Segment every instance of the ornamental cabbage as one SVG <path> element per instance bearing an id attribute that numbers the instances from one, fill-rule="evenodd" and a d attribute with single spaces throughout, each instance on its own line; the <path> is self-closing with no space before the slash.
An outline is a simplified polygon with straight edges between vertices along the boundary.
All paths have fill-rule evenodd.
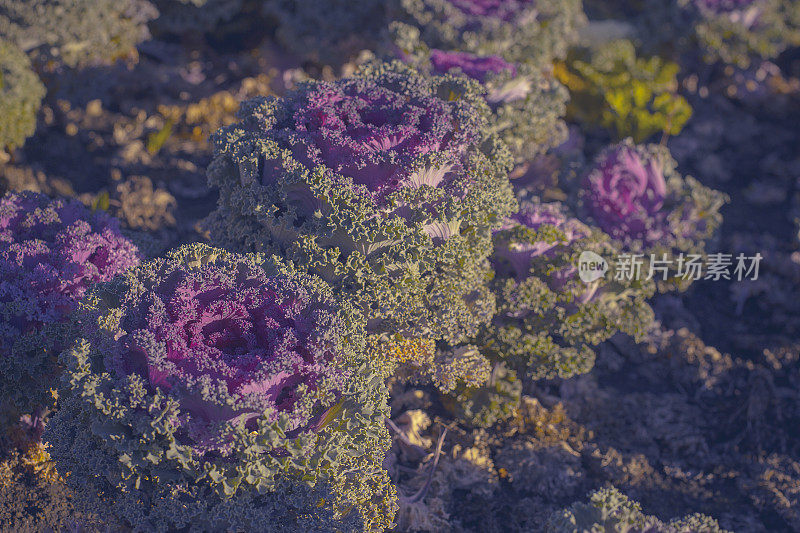
<path id="1" fill-rule="evenodd" d="M 572 48 L 565 61 L 557 63 L 554 71 L 555 75 L 570 91 L 571 97 L 567 110 L 568 117 L 586 127 L 614 131 L 614 138 L 620 139 L 630 136 L 637 142 L 642 142 L 656 135 L 678 135 L 692 114 L 692 108 L 685 98 L 677 93 L 679 64 L 663 60 L 660 56 L 644 57 L 638 56 L 633 42 L 626 39 L 619 39 L 593 46 Z"/>
<path id="2" fill-rule="evenodd" d="M 459 345 L 475 334 L 494 315 L 494 300 L 486 286 L 491 273 L 487 258 L 491 250 L 491 231 L 516 205 L 507 176 L 512 160 L 504 144 L 484 130 L 489 113 L 477 82 L 452 76 L 422 77 L 401 63 L 370 65 L 353 77 L 336 82 L 310 82 L 281 98 L 258 98 L 242 104 L 241 121 L 216 133 L 216 156 L 209 169 L 209 183 L 220 188 L 219 207 L 206 221 L 214 240 L 226 248 L 269 251 L 291 260 L 328 281 L 366 316 L 368 333 Z"/>
<path id="3" fill-rule="evenodd" d="M 497 74 L 504 72 L 510 72 L 512 76 L 516 76 L 517 70 L 513 64 L 507 62 L 500 57 L 495 55 L 485 56 L 479 56 L 465 52 L 449 52 L 436 49 L 430 50 L 430 60 L 434 71 L 438 74 L 445 74 L 452 69 L 458 69 L 466 75 L 479 81 L 484 82 L 488 74 L 492 73 Z"/>
<path id="4" fill-rule="evenodd" d="M 594 346 L 620 331 L 638 338 L 646 332 L 654 316 L 645 300 L 653 294 L 653 284 L 645 280 L 616 280 L 611 273 L 591 282 L 583 282 L 578 275 L 578 259 L 582 252 L 593 252 L 606 260 L 613 274 L 617 250 L 606 235 L 585 225 L 570 216 L 561 204 L 524 201 L 517 213 L 510 217 L 506 225 L 495 233 L 493 262 L 496 272 L 493 288 L 497 297 L 498 312 L 491 326 L 486 328 L 476 344 L 493 360 L 505 362 L 521 375 L 531 379 L 560 377 L 564 378 L 589 371 L 594 363 Z"/>
<path id="5" fill-rule="evenodd" d="M 364 49 L 372 50 L 383 56 L 388 46 L 386 30 L 396 22 L 417 28 L 423 42 L 433 48 L 463 51 L 483 56 L 498 55 L 514 63 L 530 62 L 540 68 L 549 64 L 553 57 L 561 57 L 576 36 L 576 31 L 585 21 L 580 0 L 516 0 L 512 1 L 462 0 L 362 0 L 353 1 L 335 0 L 320 2 L 309 0 L 267 0 L 263 5 L 264 13 L 277 21 L 276 38 L 288 49 L 306 59 L 338 65 L 356 57 Z"/>
<path id="6" fill-rule="evenodd" d="M 599 13 L 603 16 L 619 20 L 623 19 L 635 27 L 637 40 L 649 53 L 667 53 L 676 59 L 688 56 L 702 59 L 709 63 L 721 62 L 747 69 L 754 60 L 775 58 L 785 50 L 800 43 L 800 0 L 644 0 L 640 2 L 630 2 L 587 0 L 586 11 Z"/>
<path id="7" fill-rule="evenodd" d="M 486 93 L 486 99 L 492 111 L 489 126 L 490 130 L 498 134 L 511 150 L 517 164 L 532 159 L 564 141 L 566 137 L 566 127 L 562 119 L 565 112 L 569 93 L 547 71 L 527 63 L 513 64 L 496 55 L 482 56 L 465 52 L 430 49 L 419 40 L 419 30 L 410 26 L 396 23 L 391 26 L 397 55 L 405 62 L 414 66 L 422 72 L 436 74 L 462 74 L 481 82 Z"/>
<path id="8" fill-rule="evenodd" d="M 64 381 L 66 402 L 44 434 L 59 471 L 69 471 L 68 481 L 82 506 L 90 512 L 109 511 L 135 530 L 173 530 L 191 525 L 193 530 L 314 530 L 381 531 L 390 525 L 396 508 L 393 488 L 380 464 L 390 443 L 385 424 L 387 393 L 381 368 L 372 367 L 365 357 L 363 328 L 346 304 L 338 304 L 328 286 L 320 279 L 293 271 L 275 258 L 233 254 L 195 243 L 134 268 L 109 283 L 97 285 L 81 304 L 85 333 L 62 357 L 69 371 Z"/>
<path id="9" fill-rule="evenodd" d="M 667 192 L 661 163 L 655 157 L 644 161 L 633 147 L 623 145 L 614 150 L 611 150 L 600 160 L 586 179 L 586 206 L 601 228 L 609 234 L 626 242 L 638 240 L 647 246 L 659 241 L 669 231 L 665 214 L 662 210 Z"/>
<path id="10" fill-rule="evenodd" d="M 0 314 L 0 395 L 19 411 L 26 412 L 49 408 L 54 402 L 48 390 L 58 369 L 55 358 L 71 328 L 69 314 L 76 309 L 79 300 L 93 283 L 107 281 L 139 262 L 139 253 L 136 247 L 120 234 L 118 222 L 103 212 L 91 212 L 76 200 L 51 200 L 43 194 L 28 192 L 17 193 L 11 192 L 0 199 Z"/>
<path id="11" fill-rule="evenodd" d="M 704 255 L 706 242 L 711 239 L 722 218 L 719 210 L 726 200 L 726 195 L 702 185 L 693 178 L 680 176 L 675 169 L 676 164 L 666 148 L 656 145 L 635 145 L 629 139 L 603 151 L 586 172 L 582 188 L 579 194 L 582 212 L 602 229 L 621 243 L 623 251 L 635 253 L 676 256 L 681 253 Z M 672 280 L 680 284 L 687 280 Z"/>

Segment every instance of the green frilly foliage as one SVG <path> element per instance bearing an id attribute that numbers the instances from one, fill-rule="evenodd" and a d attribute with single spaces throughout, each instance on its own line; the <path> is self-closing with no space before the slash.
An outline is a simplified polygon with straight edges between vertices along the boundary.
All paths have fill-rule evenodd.
<path id="1" fill-rule="evenodd" d="M 721 61 L 744 68 L 748 67 L 754 57 L 767 59 L 776 57 L 788 47 L 800 45 L 800 0 L 755 0 L 750 7 L 742 9 L 740 13 L 706 13 L 690 0 L 680 0 L 676 2 L 684 9 L 690 11 L 694 18 L 692 42 L 696 43 L 707 62 Z"/>
<path id="2" fill-rule="evenodd" d="M 246 426 L 239 416 L 214 427 L 221 440 L 199 444 L 176 426 L 187 427 L 181 421 L 196 415 L 197 401 L 216 405 L 209 413 L 224 413 L 233 407 L 213 381 L 199 381 L 170 389 L 154 386 L 140 373 L 121 374 L 116 367 L 108 369 L 109 355 L 126 332 L 121 327 L 143 311 L 121 303 L 135 300 L 176 276 L 170 274 L 211 264 L 234 272 L 261 267 L 271 276 L 285 276 L 325 302 L 336 302 L 330 288 L 317 278 L 300 274 L 273 257 L 232 254 L 200 244 L 191 244 L 135 268 L 110 282 L 96 285 L 83 301 L 81 315 L 87 333 L 61 356 L 66 369 L 62 390 L 63 404 L 43 435 L 56 466 L 76 495 L 77 506 L 105 517 L 110 514 L 137 531 L 172 531 L 186 527 L 194 531 L 381 531 L 390 526 L 397 508 L 395 490 L 381 464 L 391 441 L 383 422 L 388 412 L 384 370 L 365 357 L 363 328 L 345 304 L 337 308 L 339 334 L 332 349 L 341 356 L 333 359 L 347 378 L 335 404 L 312 418 L 312 425 L 291 430 L 288 415 L 267 410 Z M 322 380 L 315 389 L 302 388 L 302 411 L 308 411 L 332 398 L 329 382 Z M 156 365 L 157 352 L 148 355 Z"/>
<path id="3" fill-rule="evenodd" d="M 468 386 L 462 385 L 450 394 L 442 396 L 442 401 L 446 408 L 463 424 L 474 427 L 489 428 L 516 415 L 521 400 L 522 388 L 522 383 L 517 377 L 516 373 L 501 363 L 496 363 L 488 380 L 481 386 Z"/>
<path id="4" fill-rule="evenodd" d="M 618 333 L 624 333 L 638 339 L 645 335 L 653 320 L 653 312 L 646 300 L 656 291 L 653 282 L 645 279 L 617 280 L 614 275 L 620 250 L 607 234 L 571 219 L 573 226 L 570 230 L 546 223 L 535 229 L 513 221 L 494 235 L 495 253 L 492 259 L 498 273 L 491 285 L 497 299 L 497 313 L 490 327 L 486 327 L 475 343 L 490 360 L 504 362 L 522 378 L 530 380 L 564 378 L 590 371 L 594 365 L 595 356 L 594 347 Z M 608 270 L 603 277 L 590 283 L 583 282 L 578 275 L 579 256 L 585 251 L 593 252 L 608 261 Z M 515 267 L 504 251 L 525 250 L 546 243 L 553 246 L 547 254 L 534 255 Z M 544 205 L 566 214 L 562 205 L 553 203 Z"/>
<path id="5" fill-rule="evenodd" d="M 40 63 L 54 61 L 71 67 L 106 63 L 131 53 L 137 44 L 149 36 L 146 23 L 159 13 L 147 0 L 4 0 L 0 4 L 0 34 L 26 52 L 33 54 L 34 59 Z"/>
<path id="6" fill-rule="evenodd" d="M 637 502 L 631 500 L 617 489 L 612 487 L 597 490 L 590 494 L 588 503 L 578 502 L 563 510 L 553 513 L 546 526 L 547 533 L 580 533 L 584 532 L 609 533 L 726 533 L 713 518 L 700 514 L 694 514 L 665 523 L 653 516 L 645 515 Z"/>
<path id="7" fill-rule="evenodd" d="M 32 69 L 28 57 L 12 43 L 0 39 L 0 149 L 17 147 L 23 145 L 28 136 L 33 134 L 36 128 L 36 116 L 45 93 L 45 89 L 38 77 Z"/>
<path id="8" fill-rule="evenodd" d="M 407 164 L 404 169 L 455 164 L 463 169 L 453 186 L 458 194 L 437 186 L 401 187 L 379 202 L 349 178 L 324 165 L 306 166 L 271 137 L 271 130 L 315 84 L 307 85 L 281 99 L 269 97 L 244 102 L 240 114 L 242 121 L 215 134 L 216 156 L 208 171 L 210 185 L 220 188 L 219 206 L 205 223 L 220 246 L 245 250 L 263 250 L 285 257 L 332 284 L 337 293 L 349 298 L 368 319 L 367 333 L 446 342 L 454 346 L 467 340 L 494 316 L 494 299 L 487 285 L 493 274 L 487 259 L 491 251 L 491 232 L 517 205 L 506 175 L 513 162 L 506 145 L 485 130 L 490 115 L 478 82 L 452 76 L 422 77 L 409 67 L 395 63 L 368 66 L 355 76 L 359 80 L 340 83 L 369 83 L 407 95 L 411 99 L 439 99 L 452 114 L 453 126 L 477 132 L 483 138 L 464 147 L 457 160 L 439 150 Z M 272 183 L 262 184 L 263 161 L 271 161 Z"/>
<path id="9" fill-rule="evenodd" d="M 570 90 L 571 100 L 567 109 L 568 117 L 587 126 L 612 130 L 617 139 L 633 137 L 636 142 L 642 142 L 657 134 L 677 135 L 691 116 L 692 110 L 686 99 L 677 94 L 679 66 L 655 56 L 646 59 L 637 56 L 633 42 L 626 40 L 617 40 L 592 48 L 576 48 L 571 51 L 565 62 L 558 64 L 555 70 L 556 76 Z"/>
<path id="10" fill-rule="evenodd" d="M 543 68 L 527 62 L 515 65 L 516 72 L 503 71 L 498 73 L 490 72 L 482 82 L 492 114 L 488 128 L 500 137 L 508 146 L 517 163 L 531 159 L 566 141 L 566 126 L 563 120 L 569 95 L 567 89 L 552 75 L 550 65 Z M 407 62 L 425 73 L 431 73 L 430 49 L 419 37 L 419 29 L 403 23 L 393 23 L 390 28 L 393 40 Z M 463 74 L 457 69 L 451 69 L 452 74 Z"/>
<path id="11" fill-rule="evenodd" d="M 278 22 L 276 37 L 286 48 L 302 57 L 322 62 L 340 64 L 355 57 L 361 50 L 383 51 L 392 43 L 387 31 L 394 21 L 417 28 L 421 33 L 421 39 L 433 48 L 464 51 L 481 55 L 499 55 L 508 61 L 545 67 L 556 57 L 563 57 L 585 20 L 580 0 L 538 0 L 534 2 L 519 2 L 519 8 L 515 13 L 499 17 L 468 15 L 447 0 L 333 0 L 322 2 L 311 0 L 266 0 L 262 11 Z"/>

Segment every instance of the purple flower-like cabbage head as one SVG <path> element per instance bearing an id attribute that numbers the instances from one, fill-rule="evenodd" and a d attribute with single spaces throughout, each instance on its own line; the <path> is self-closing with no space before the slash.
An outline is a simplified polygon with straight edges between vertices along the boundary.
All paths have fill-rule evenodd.
<path id="1" fill-rule="evenodd" d="M 507 174 L 513 160 L 507 146 L 488 128 L 490 113 L 479 82 L 460 75 L 425 76 L 401 62 L 367 64 L 350 79 L 304 84 L 281 98 L 258 98 L 242 103 L 239 122 L 216 133 L 216 156 L 209 168 L 209 182 L 220 188 L 219 209 L 208 218 L 207 227 L 219 246 L 275 253 L 326 279 L 344 297 L 352 297 L 368 317 L 368 331 L 400 334 L 411 338 L 448 336 L 456 344 L 464 341 L 477 320 L 488 320 L 491 304 L 482 271 L 491 248 L 491 231 L 516 207 Z"/>
<path id="2" fill-rule="evenodd" d="M 512 76 L 516 76 L 516 68 L 513 64 L 509 63 L 497 55 L 481 56 L 465 52 L 453 51 L 445 51 L 436 49 L 432 49 L 430 53 L 430 58 L 431 64 L 435 72 L 441 74 L 447 73 L 452 69 L 459 69 L 466 75 L 479 81 L 484 82 L 489 74 L 498 74 L 504 72 L 509 72 Z"/>
<path id="3" fill-rule="evenodd" d="M 122 302 L 124 333 L 115 342 L 106 364 L 122 376 L 138 373 L 151 386 L 178 397 L 188 434 L 195 442 L 210 445 L 219 435 L 207 430 L 225 422 L 241 422 L 253 427 L 256 419 L 269 409 L 272 422 L 282 413 L 289 417 L 289 431 L 307 427 L 311 422 L 311 409 L 318 406 L 309 403 L 307 399 L 323 388 L 330 394 L 342 390 L 347 374 L 342 371 L 343 355 L 339 348 L 343 328 L 330 295 L 321 293 L 303 277 L 268 273 L 251 258 L 232 256 L 214 258 L 218 251 L 211 251 L 201 264 L 192 257 L 157 264 L 158 278 L 147 279 L 142 269 L 131 286 Z"/>
<path id="4" fill-rule="evenodd" d="M 282 147 L 291 149 L 293 157 L 308 168 L 322 166 L 352 180 L 353 184 L 363 186 L 374 198 L 379 199 L 403 188 L 416 188 L 424 184 L 439 187 L 464 155 L 468 147 L 480 141 L 479 123 L 462 120 L 450 103 L 424 91 L 392 86 L 364 78 L 351 78 L 335 83 L 320 83 L 312 85 L 306 90 L 293 93 L 285 114 L 269 131 L 269 136 Z M 277 162 L 266 162 L 262 180 L 265 185 L 272 183 Z"/>
<path id="5" fill-rule="evenodd" d="M 5 354 L 18 336 L 28 333 L 44 325 L 62 321 L 77 305 L 78 301 L 92 283 L 109 280 L 139 262 L 139 252 L 133 244 L 121 235 L 117 221 L 103 212 L 91 212 L 76 200 L 53 200 L 42 194 L 28 192 L 18 193 L 11 192 L 0 199 L 0 326 L 0 346 Z"/>
<path id="6" fill-rule="evenodd" d="M 497 312 L 490 327 L 485 328 L 480 344 L 485 347 L 489 360 L 508 363 L 516 370 L 532 379 L 567 377 L 590 370 L 594 360 L 593 347 L 620 331 L 636 335 L 652 318 L 652 313 L 644 300 L 652 294 L 652 284 L 646 286 L 638 282 L 617 284 L 602 277 L 589 279 L 579 275 L 578 268 L 587 254 L 594 261 L 612 259 L 619 251 L 607 235 L 588 226 L 571 216 L 566 207 L 558 203 L 542 203 L 537 200 L 521 200 L 519 211 L 508 219 L 506 225 L 494 234 L 494 254 L 492 258 L 495 274 L 492 284 L 497 300 Z M 607 260 L 604 272 L 611 268 Z"/>
<path id="7" fill-rule="evenodd" d="M 658 145 L 638 145 L 627 139 L 602 151 L 588 169 L 581 188 L 574 193 L 580 212 L 617 241 L 622 252 L 642 253 L 646 256 L 664 254 L 675 257 L 679 254 L 704 254 L 707 241 L 712 237 L 723 220 L 719 210 L 727 200 L 727 195 L 704 186 L 691 176 L 681 176 L 676 169 L 677 164 L 665 147 Z M 691 280 L 677 270 L 672 270 L 659 282 L 659 290 L 670 290 L 687 287 Z"/>
<path id="8" fill-rule="evenodd" d="M 80 314 L 84 334 L 59 356 L 67 373 L 59 411 L 44 432 L 59 471 L 70 471 L 69 483 L 81 505 L 98 510 L 104 508 L 135 530 L 173 531 L 190 525 L 200 531 L 250 531 L 268 522 L 291 531 L 381 531 L 389 527 L 396 508 L 395 496 L 382 462 L 391 443 L 385 425 L 387 394 L 385 369 L 367 358 L 362 319 L 319 278 L 299 273 L 276 256 L 234 254 L 201 244 L 189 244 L 130 270 L 107 283 L 96 284 L 83 299 Z"/>
<path id="9" fill-rule="evenodd" d="M 606 151 L 585 179 L 584 201 L 587 211 L 596 221 L 602 230 L 625 243 L 638 241 L 647 246 L 660 240 L 668 231 L 667 215 L 662 210 L 667 192 L 666 184 L 661 162 L 656 157 L 646 158 L 634 146 L 624 143 Z"/>

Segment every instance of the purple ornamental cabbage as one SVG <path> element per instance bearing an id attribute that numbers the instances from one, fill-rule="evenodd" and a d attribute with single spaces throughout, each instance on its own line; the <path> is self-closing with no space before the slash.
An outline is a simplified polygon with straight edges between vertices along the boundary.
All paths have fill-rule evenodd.
<path id="1" fill-rule="evenodd" d="M 46 324 L 61 321 L 73 310 L 90 285 L 95 282 L 108 280 L 139 262 L 139 252 L 133 244 L 121 235 L 117 220 L 102 212 L 92 213 L 76 200 L 51 200 L 45 195 L 29 192 L 17 193 L 11 192 L 0 199 L 0 307 L 3 311 L 0 338 L 3 353 L 7 353 L 16 337 Z"/>
<path id="2" fill-rule="evenodd" d="M 394 489 L 381 465 L 390 441 L 385 425 L 387 395 L 385 370 L 365 357 L 363 325 L 347 303 L 339 300 L 321 279 L 297 272 L 273 256 L 235 254 L 201 244 L 189 244 L 132 269 L 108 283 L 96 285 L 84 300 L 81 316 L 84 324 L 97 324 L 60 356 L 68 373 L 61 408 L 44 433 L 59 471 L 70 471 L 68 482 L 81 506 L 95 512 L 104 509 L 135 530 L 168 531 L 190 527 L 198 531 L 334 531 L 382 531 L 389 526 L 396 507 Z"/>
<path id="3" fill-rule="evenodd" d="M 247 260 L 228 259 L 200 266 L 184 263 L 174 263 L 164 270 L 162 278 L 144 284 L 141 291 L 132 291 L 122 300 L 124 334 L 118 338 L 105 364 L 123 376 L 135 373 L 145 378 L 150 386 L 175 395 L 186 418 L 178 423 L 196 443 L 208 446 L 220 437 L 212 429 L 222 422 L 240 421 L 252 427 L 265 410 L 271 410 L 271 422 L 282 413 L 290 417 L 289 431 L 310 425 L 308 406 L 301 401 L 304 394 L 314 393 L 324 380 L 326 388 L 341 390 L 348 375 L 341 370 L 342 355 L 335 347 L 340 326 L 331 301 L 324 301 L 300 280 L 283 275 L 270 276 L 260 267 Z"/>
<path id="4" fill-rule="evenodd" d="M 67 319 L 77 307 L 79 301 L 92 283 L 107 281 L 139 262 L 139 252 L 133 244 L 120 234 L 118 221 L 103 212 L 91 212 L 76 200 L 52 200 L 45 195 L 29 192 L 10 192 L 0 199 L 0 395 L 21 413 L 39 412 L 52 404 L 53 398 L 49 391 L 58 370 L 54 355 L 64 347 L 72 323 Z"/>
<path id="5" fill-rule="evenodd" d="M 544 226 L 551 226 L 561 232 L 563 236 L 524 243 L 511 243 L 508 247 L 498 248 L 494 253 L 507 259 L 512 266 L 516 277 L 521 279 L 529 275 L 530 261 L 535 257 L 552 255 L 553 251 L 560 245 L 568 245 L 573 242 L 589 235 L 589 229 L 576 219 L 568 218 L 558 204 L 544 203 L 535 203 L 527 201 L 520 203 L 520 209 L 508 219 L 507 223 L 497 231 L 507 230 L 515 226 L 520 226 L 537 232 Z"/>
<path id="6" fill-rule="evenodd" d="M 320 165 L 351 179 L 355 185 L 361 186 L 381 204 L 389 194 L 405 188 L 417 188 L 422 185 L 447 188 L 456 178 L 459 163 L 468 148 L 479 141 L 478 123 L 469 123 L 459 119 L 449 103 L 432 95 L 398 91 L 369 79 L 350 78 L 337 83 L 320 83 L 312 86 L 306 91 L 294 94 L 282 119 L 266 133 L 282 147 L 289 148 L 297 161 L 310 168 Z M 268 185 L 274 181 L 275 165 L 266 162 L 262 183 Z M 342 187 L 352 187 L 347 182 L 341 182 Z"/>
<path id="7" fill-rule="evenodd" d="M 513 161 L 506 145 L 486 127 L 490 114 L 478 82 L 462 76 L 425 76 L 400 62 L 366 65 L 351 78 L 303 84 L 281 98 L 258 98 L 242 104 L 241 121 L 215 134 L 216 156 L 209 168 L 209 183 L 220 188 L 219 208 L 205 222 L 216 244 L 231 249 L 265 251 L 287 258 L 332 284 L 335 291 L 366 314 L 368 334 L 399 335 L 415 341 L 446 340 L 453 347 L 469 340 L 494 313 L 494 300 L 487 286 L 490 273 L 491 231 L 517 207 L 506 175 Z"/>
<path id="8" fill-rule="evenodd" d="M 598 226 L 621 244 L 622 252 L 643 253 L 647 258 L 651 253 L 660 258 L 665 253 L 674 259 L 679 253 L 704 255 L 706 243 L 723 220 L 719 211 L 726 201 L 726 195 L 706 187 L 690 176 L 683 177 L 676 170 L 676 164 L 667 149 L 658 145 L 637 145 L 628 139 L 601 152 L 587 172 L 582 189 L 577 194 L 582 212 L 590 217 Z M 679 288 L 691 281 L 678 278 L 677 270 L 668 280 L 660 279 L 659 290 L 671 290 L 676 283 Z"/>
<path id="9" fill-rule="evenodd" d="M 506 231 L 515 228 L 523 228 L 528 234 L 538 236 L 529 240 L 522 239 L 496 240 L 495 256 L 506 259 L 511 268 L 511 274 L 517 281 L 521 281 L 531 275 L 532 260 L 539 258 L 546 259 L 555 257 L 556 253 L 566 251 L 572 244 L 591 237 L 591 230 L 577 219 L 568 217 L 560 204 L 522 201 L 518 212 L 511 216 L 505 226 L 496 232 Z M 576 278 L 577 268 L 571 264 L 553 270 L 546 281 L 552 290 L 557 291 L 563 288 L 571 279 Z M 597 284 L 593 283 L 577 296 L 577 302 L 582 303 L 590 300 L 597 288 Z M 499 274 L 503 274 L 503 267 L 499 266 Z"/>
<path id="10" fill-rule="evenodd" d="M 532 83 L 528 76 L 517 76 L 517 67 L 496 55 L 480 56 L 464 52 L 453 51 L 449 52 L 433 48 L 430 52 L 430 61 L 432 70 L 438 74 L 445 74 L 451 71 L 455 74 L 459 72 L 484 84 L 487 90 L 486 99 L 494 111 L 501 105 L 519 101 L 525 98 L 532 91 Z M 517 113 L 532 121 L 536 119 L 523 108 L 515 109 Z"/>
<path id="11" fill-rule="evenodd" d="M 624 242 L 639 241 L 648 246 L 662 239 L 669 230 L 665 212 L 662 210 L 667 190 L 661 162 L 654 158 L 647 160 L 632 146 L 622 144 L 610 150 L 601 158 L 585 180 L 585 204 L 588 211 L 604 232 Z"/>

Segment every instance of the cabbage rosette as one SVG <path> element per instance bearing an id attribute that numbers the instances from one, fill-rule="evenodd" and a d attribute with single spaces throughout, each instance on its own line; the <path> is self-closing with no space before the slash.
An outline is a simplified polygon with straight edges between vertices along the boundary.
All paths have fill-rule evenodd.
<path id="1" fill-rule="evenodd" d="M 364 332 L 347 307 L 336 303 L 329 288 L 318 278 L 294 272 L 276 259 L 233 254 L 198 244 L 185 246 L 94 289 L 83 302 L 84 321 L 95 329 L 62 356 L 68 368 L 66 401 L 45 434 L 60 472 L 70 472 L 68 480 L 82 504 L 95 511 L 109 505 L 115 516 L 135 529 L 161 530 L 191 525 L 202 530 L 254 528 L 272 515 L 298 527 L 336 527 L 346 530 L 380 530 L 392 522 L 395 493 L 380 465 L 389 443 L 384 423 L 387 393 L 379 369 L 370 367 L 363 353 Z M 187 503 L 175 507 L 174 498 Z"/>
<path id="2" fill-rule="evenodd" d="M 243 104 L 240 122 L 216 134 L 216 157 L 209 170 L 210 183 L 220 188 L 219 208 L 206 222 L 215 241 L 225 247 L 274 253 L 290 259 L 331 283 L 336 291 L 350 298 L 367 319 L 368 333 L 460 343 L 469 337 L 494 314 L 494 302 L 486 286 L 491 275 L 487 259 L 491 249 L 491 232 L 516 205 L 506 174 L 513 161 L 505 145 L 485 129 L 489 112 L 477 82 L 454 76 L 424 77 L 400 63 L 370 65 L 351 78 L 331 83 L 310 83 L 282 98 L 259 98 Z"/>

